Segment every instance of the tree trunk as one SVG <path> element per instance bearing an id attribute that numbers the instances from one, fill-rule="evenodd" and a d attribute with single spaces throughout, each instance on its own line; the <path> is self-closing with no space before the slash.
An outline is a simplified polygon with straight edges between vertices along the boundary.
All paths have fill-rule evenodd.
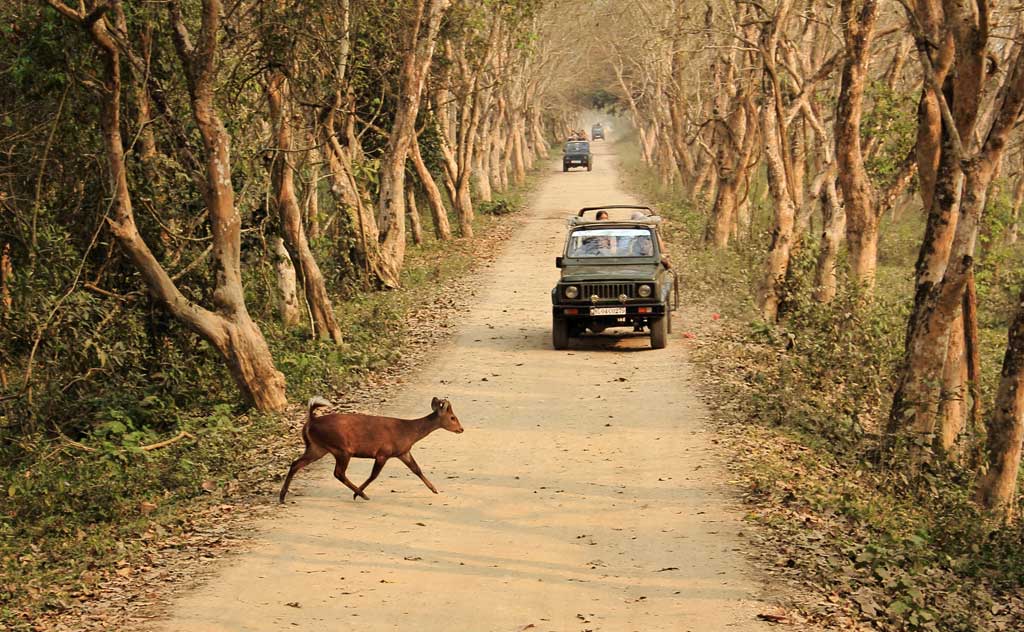
<path id="1" fill-rule="evenodd" d="M 415 192 L 413 187 L 409 186 L 406 190 L 406 200 L 407 212 L 410 222 L 410 226 L 411 236 L 414 244 L 419 245 L 423 243 L 423 236 L 421 223 L 419 213 L 417 206 Z"/>
<path id="2" fill-rule="evenodd" d="M 63 15 L 88 31 L 104 57 L 103 91 L 100 122 L 113 193 L 109 221 L 112 234 L 138 270 L 151 295 L 177 319 L 205 340 L 220 353 L 246 401 L 265 411 L 281 410 L 286 404 L 284 377 L 275 367 L 264 337 L 246 311 L 240 276 L 240 219 L 233 206 L 233 192 L 230 188 L 230 165 L 226 133 L 212 109 L 211 71 L 213 67 L 220 10 L 217 0 L 204 0 L 201 35 L 198 50 L 182 39 L 183 27 L 175 5 L 171 5 L 172 19 L 178 28 L 176 43 L 188 71 L 194 111 L 207 151 L 207 182 L 204 190 L 212 226 L 212 250 L 216 264 L 213 296 L 216 312 L 205 309 L 185 297 L 145 243 L 135 223 L 131 196 L 128 185 L 121 128 L 121 50 L 109 33 L 104 15 L 87 17 L 55 0 L 49 3 Z M 117 14 L 119 1 L 113 0 Z M 216 174 L 224 176 L 217 182 Z"/>
<path id="3" fill-rule="evenodd" d="M 476 157 L 477 163 L 474 170 L 480 200 L 486 202 L 493 202 L 493 193 L 491 185 L 491 158 L 493 153 L 490 146 L 491 135 L 492 115 L 484 116 L 481 127 L 478 133 L 480 141 Z"/>
<path id="4" fill-rule="evenodd" d="M 941 174 L 935 184 L 937 191 L 963 191 L 952 203 L 960 202 L 959 217 L 945 268 L 940 281 L 933 285 L 919 286 L 908 328 L 906 351 L 887 429 L 890 436 L 912 433 L 930 443 L 935 426 L 933 385 L 939 377 L 943 366 L 945 346 L 935 344 L 944 342 L 954 317 L 961 308 L 965 289 L 973 270 L 973 256 L 982 214 L 991 184 L 1003 155 L 1010 134 L 1024 109 L 1024 48 L 1020 47 L 1005 81 L 998 91 L 996 112 L 980 150 L 967 161 L 958 156 L 959 139 L 972 137 L 977 113 L 970 110 L 971 104 L 976 109 L 981 86 L 979 73 L 984 74 L 985 45 L 978 45 L 978 39 L 959 34 L 958 54 L 962 57 L 955 72 L 957 89 L 967 91 L 957 95 L 953 102 L 958 124 L 964 123 L 963 129 L 946 130 L 949 141 L 942 146 L 945 153 L 949 144 L 950 161 L 958 168 L 948 175 Z M 964 169 L 962 188 L 952 186 L 942 178 L 954 177 Z"/>
<path id="5" fill-rule="evenodd" d="M 433 222 L 435 235 L 439 241 L 447 241 L 451 239 L 452 235 L 446 209 L 439 190 L 431 174 L 423 161 L 418 141 L 410 147 L 410 156 L 425 193 Z"/>
<path id="6" fill-rule="evenodd" d="M 1013 518 L 1015 496 L 1024 438 L 1024 287 L 1022 287 L 1014 320 L 1010 328 L 995 404 L 988 422 L 986 446 L 987 468 L 978 483 L 976 498 L 981 505 L 998 513 L 1008 520 Z"/>
<path id="7" fill-rule="evenodd" d="M 962 316 L 956 316 L 950 326 L 945 361 L 942 374 L 938 423 L 939 427 L 934 447 L 937 453 L 952 456 L 958 438 L 963 430 L 966 418 L 966 366 L 964 354 L 964 324 Z"/>
<path id="8" fill-rule="evenodd" d="M 770 323 L 777 320 L 779 306 L 782 300 L 783 286 L 789 267 L 791 250 L 793 245 L 796 209 L 792 192 L 794 188 L 789 163 L 791 154 L 787 146 L 788 133 L 785 124 L 775 58 L 778 46 L 779 34 L 787 21 L 793 0 L 779 0 L 772 22 L 763 27 L 761 53 L 767 79 L 765 101 L 762 107 L 762 132 L 764 140 L 764 156 L 767 169 L 768 182 L 775 209 L 774 224 L 770 248 L 764 267 L 763 279 L 758 290 L 758 304 L 763 318 Z"/>
<path id="9" fill-rule="evenodd" d="M 1020 230 L 1020 215 L 1022 206 L 1024 206 L 1024 164 L 1022 164 L 1021 172 L 1018 175 L 1013 195 L 1011 209 L 1011 216 L 1009 224 L 1006 230 L 1005 243 L 1011 245 L 1017 243 Z M 1024 151 L 1022 151 L 1022 162 L 1024 162 Z"/>
<path id="10" fill-rule="evenodd" d="M 302 219 L 302 213 L 295 190 L 294 169 L 291 162 L 292 138 L 289 120 L 289 84 L 283 72 L 275 69 L 269 75 L 267 91 L 271 122 L 277 147 L 277 151 L 273 161 L 272 176 L 276 204 L 281 223 L 282 236 L 300 274 L 315 336 L 341 344 L 342 334 L 337 322 L 322 273 L 309 245 Z"/>
<path id="11" fill-rule="evenodd" d="M 315 242 L 321 237 L 321 222 L 319 200 L 319 183 L 321 175 L 321 163 L 313 157 L 310 149 L 309 172 L 309 184 L 305 194 L 304 214 L 309 240 Z M 311 132 L 307 136 L 308 146 L 312 148 L 317 146 L 316 134 Z"/>
<path id="12" fill-rule="evenodd" d="M 214 88 L 218 40 L 222 7 L 220 0 L 202 0 L 202 25 L 195 47 L 190 44 L 177 2 L 170 3 L 175 44 L 185 69 L 193 116 L 203 142 L 206 176 L 203 186 L 204 197 L 211 222 L 215 285 L 212 297 L 216 309 L 230 324 L 219 344 L 237 381 L 241 383 L 258 408 L 265 410 L 280 410 L 286 403 L 283 375 L 276 370 L 267 345 L 258 327 L 251 319 L 245 304 L 240 263 L 241 218 L 235 205 L 231 180 L 230 137 L 215 107 Z"/>
<path id="13" fill-rule="evenodd" d="M 300 318 L 297 291 L 297 284 L 295 268 L 289 253 L 282 237 L 272 237 L 275 268 L 277 275 L 279 297 L 279 313 L 282 324 L 286 327 L 293 327 L 298 324 Z"/>
<path id="14" fill-rule="evenodd" d="M 408 10 L 403 41 L 403 60 L 400 75 L 395 117 L 389 135 L 388 144 L 380 164 L 380 179 L 377 218 L 380 231 L 381 259 L 381 285 L 386 288 L 400 287 L 400 277 L 405 255 L 405 164 L 411 144 L 416 142 L 415 123 L 419 108 L 421 95 L 431 61 L 441 20 L 451 0 L 413 0 Z"/>
<path id="15" fill-rule="evenodd" d="M 819 253 L 816 266 L 814 299 L 823 303 L 829 303 L 835 298 L 837 291 L 837 261 L 846 223 L 845 210 L 838 200 L 834 165 L 826 175 L 819 194 L 822 212 L 823 226 Z"/>
<path id="16" fill-rule="evenodd" d="M 872 41 L 878 6 L 876 0 L 863 0 L 858 8 L 858 0 L 841 0 L 841 11 L 846 53 L 842 73 L 840 94 L 837 103 L 835 128 L 836 132 L 836 156 L 838 167 L 838 177 L 845 206 L 847 239 L 849 251 L 851 280 L 868 296 L 873 293 L 877 261 L 878 217 L 875 211 L 874 194 L 865 168 L 861 142 L 861 124 L 864 91 L 866 86 Z"/>

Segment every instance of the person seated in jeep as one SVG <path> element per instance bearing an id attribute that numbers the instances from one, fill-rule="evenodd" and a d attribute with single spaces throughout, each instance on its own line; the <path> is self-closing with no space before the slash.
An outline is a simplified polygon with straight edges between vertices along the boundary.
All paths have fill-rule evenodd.
<path id="1" fill-rule="evenodd" d="M 592 236 L 584 239 L 581 244 L 576 256 L 593 257 L 600 257 L 611 256 L 613 251 L 611 238 L 607 236 Z"/>
<path id="2" fill-rule="evenodd" d="M 653 255 L 653 243 L 650 237 L 646 236 L 641 236 L 634 239 L 630 250 L 632 256 L 649 256 Z"/>

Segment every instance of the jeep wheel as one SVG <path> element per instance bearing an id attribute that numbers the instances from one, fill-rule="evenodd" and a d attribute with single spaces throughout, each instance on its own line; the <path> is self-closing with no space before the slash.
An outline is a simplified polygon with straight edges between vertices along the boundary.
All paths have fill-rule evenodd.
<path id="1" fill-rule="evenodd" d="M 559 350 L 567 349 L 569 345 L 569 328 L 568 323 L 565 319 L 553 318 L 552 331 L 552 341 L 554 349 Z"/>
<path id="2" fill-rule="evenodd" d="M 592 165 L 589 161 L 586 166 L 587 168 L 587 172 L 592 171 Z"/>
<path id="3" fill-rule="evenodd" d="M 650 326 L 651 332 L 651 349 L 661 349 L 665 348 L 667 343 L 668 325 L 669 316 L 667 315 L 653 321 Z"/>
<path id="4" fill-rule="evenodd" d="M 569 169 L 569 168 L 567 164 L 563 164 L 563 172 L 567 172 Z"/>

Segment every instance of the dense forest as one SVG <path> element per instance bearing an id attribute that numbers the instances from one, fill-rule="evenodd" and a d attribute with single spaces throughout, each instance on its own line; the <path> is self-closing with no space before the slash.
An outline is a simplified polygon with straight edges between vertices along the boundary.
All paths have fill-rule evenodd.
<path id="1" fill-rule="evenodd" d="M 703 298 L 734 305 L 743 344 L 715 348 L 733 359 L 706 361 L 743 378 L 735 390 L 747 417 L 823 443 L 841 471 L 871 478 L 870 490 L 927 513 L 893 528 L 901 548 L 933 546 L 927 567 L 944 576 L 919 590 L 876 572 L 872 579 L 891 599 L 863 617 L 894 629 L 987 629 L 1002 602 L 1024 583 L 1018 488 L 1024 423 L 1024 10 L 986 0 L 717 1 L 362 0 L 13 0 L 0 7 L 0 443 L 2 578 L 0 622 L 22 623 L 41 610 L 64 608 L 58 595 L 9 578 L 22 573 L 73 584 L 92 562 L 55 574 L 50 566 L 69 557 L 106 558 L 82 530 L 118 523 L 164 491 L 184 501 L 204 493 L 198 483 L 231 470 L 233 455 L 278 430 L 275 414 L 316 393 L 334 392 L 395 359 L 403 293 L 444 273 L 409 264 L 416 254 L 443 262 L 478 237 L 482 216 L 501 215 L 514 207 L 530 172 L 568 135 L 592 120 L 614 120 L 619 141 L 638 154 L 631 178 L 676 226 L 681 271 Z M 963 619 L 945 615 L 936 595 L 965 578 L 973 580 L 956 602 Z M 853 521 L 871 525 L 866 543 L 885 531 L 861 507 Z M 239 416 L 260 420 L 239 432 Z"/>

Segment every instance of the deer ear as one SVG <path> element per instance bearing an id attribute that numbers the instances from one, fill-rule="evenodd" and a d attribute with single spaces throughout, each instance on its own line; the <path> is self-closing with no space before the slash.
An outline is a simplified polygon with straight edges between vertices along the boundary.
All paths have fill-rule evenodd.
<path id="1" fill-rule="evenodd" d="M 442 400 L 440 400 L 436 397 L 435 397 L 433 398 L 432 399 L 431 406 L 434 411 L 435 411 L 439 410 Z"/>

